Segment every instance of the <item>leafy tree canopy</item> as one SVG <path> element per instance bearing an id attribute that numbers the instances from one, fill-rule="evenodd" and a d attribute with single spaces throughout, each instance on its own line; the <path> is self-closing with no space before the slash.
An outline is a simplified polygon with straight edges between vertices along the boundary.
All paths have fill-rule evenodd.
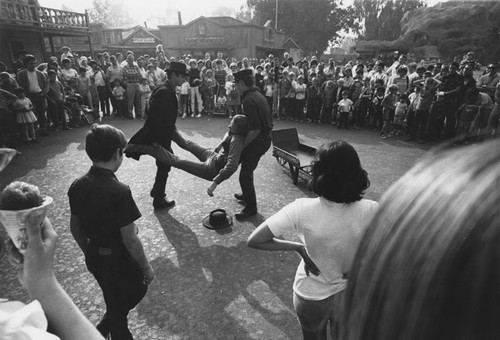
<path id="1" fill-rule="evenodd" d="M 328 47 L 328 43 L 335 40 L 339 37 L 338 33 L 343 29 L 349 30 L 354 24 L 354 9 L 351 7 L 347 8 L 341 7 L 341 0 L 278 0 L 278 28 L 294 39 L 306 54 L 317 54 L 323 52 Z M 250 17 L 250 22 L 258 25 L 262 25 L 269 20 L 275 21 L 276 13 L 276 0 L 247 0 L 247 6 L 242 9 L 238 17 L 243 19 Z"/>
<path id="2" fill-rule="evenodd" d="M 353 13 L 355 17 L 355 23 L 352 27 L 355 32 L 358 33 L 360 38 L 366 40 L 396 40 L 401 34 L 401 27 L 400 23 L 405 13 L 427 5 L 427 0 L 354 0 L 353 7 Z"/>
<path id="3" fill-rule="evenodd" d="M 129 14 L 124 3 L 115 2 L 111 2 L 108 0 L 93 0 L 92 8 L 88 12 L 90 21 L 93 23 L 101 23 L 106 26 L 113 27 L 118 27 L 135 24 L 135 21 Z"/>

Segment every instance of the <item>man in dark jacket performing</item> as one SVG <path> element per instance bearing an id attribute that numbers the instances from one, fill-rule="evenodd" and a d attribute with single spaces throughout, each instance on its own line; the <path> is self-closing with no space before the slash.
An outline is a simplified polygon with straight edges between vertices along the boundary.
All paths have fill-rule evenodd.
<path id="1" fill-rule="evenodd" d="M 254 77 L 251 70 L 245 69 L 234 74 L 235 83 L 242 99 L 243 113 L 247 118 L 249 127 L 249 131 L 245 139 L 243 151 L 240 158 L 241 166 L 239 180 L 242 191 L 242 194 L 235 194 L 235 198 L 245 202 L 245 208 L 234 216 L 239 220 L 248 218 L 257 214 L 257 204 L 253 178 L 253 173 L 257 166 L 260 159 L 267 151 L 270 147 L 271 143 L 271 131 L 273 127 L 271 111 L 267 101 L 254 85 Z"/>
<path id="2" fill-rule="evenodd" d="M 178 62 L 172 62 L 167 72 L 168 78 L 166 82 L 155 87 L 152 92 L 149 103 L 148 117 L 143 127 L 130 139 L 129 143 L 134 144 L 143 144 L 150 145 L 157 144 L 172 152 L 171 146 L 171 142 L 175 141 L 181 148 L 183 139 L 179 134 L 176 127 L 176 122 L 178 110 L 178 103 L 175 91 L 176 86 L 180 86 L 184 81 L 187 75 L 186 65 Z M 169 208 L 175 205 L 175 200 L 167 200 L 165 191 L 168 175 L 171 167 L 163 163 L 156 161 L 157 171 L 154 184 L 150 194 L 153 199 L 153 207 L 156 209 Z M 134 152 L 129 152 L 125 151 L 126 156 L 138 160 L 142 153 Z"/>

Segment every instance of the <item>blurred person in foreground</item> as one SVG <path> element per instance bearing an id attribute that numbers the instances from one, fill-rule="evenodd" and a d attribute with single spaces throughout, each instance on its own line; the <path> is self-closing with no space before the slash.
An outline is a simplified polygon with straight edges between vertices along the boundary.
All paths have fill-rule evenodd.
<path id="1" fill-rule="evenodd" d="M 341 327 L 339 323 L 344 292 L 354 256 L 367 224 L 378 209 L 378 203 L 363 198 L 364 193 L 370 184 L 367 173 L 362 167 L 357 152 L 349 143 L 340 140 L 322 146 L 317 152 L 313 164 L 312 190 L 320 197 L 298 199 L 285 207 L 261 224 L 249 237 L 248 245 L 253 248 L 274 251 L 295 251 L 303 258 L 297 269 L 293 286 L 293 304 L 302 328 L 303 338 L 307 340 L 317 339 L 326 340 L 328 324 L 333 339 L 337 339 Z M 295 232 L 300 238 L 300 242 L 288 241 L 276 237 Z"/>
<path id="2" fill-rule="evenodd" d="M 8 248 L 8 259 L 11 264 L 18 268 L 19 272 L 18 276 L 21 283 L 28 292 L 33 301 L 26 305 L 19 301 L 10 301 L 0 298 L 0 338 L 4 340 L 58 340 L 94 340 L 103 339 L 99 332 L 81 312 L 61 286 L 55 277 L 53 261 L 57 235 L 48 218 L 45 219 L 41 227 L 34 226 L 38 219 L 33 220 L 29 217 L 30 226 L 27 230 L 28 241 L 24 256 L 17 250 L 10 239 L 5 243 L 1 234 L 0 236 L 0 259 Z M 16 150 L 2 148 L 0 152 L 0 173 L 17 154 Z M 49 325 L 51 333 L 46 332 Z"/>
<path id="3" fill-rule="evenodd" d="M 478 339 L 487 340 L 500 339 L 500 209 L 500 142 L 496 140 L 488 143 L 475 145 L 444 152 L 438 152 L 419 163 L 390 188 L 381 199 L 379 211 L 370 224 L 356 254 L 345 295 L 344 328 L 342 340 L 416 339 L 435 340 L 450 339 L 459 340 Z"/>

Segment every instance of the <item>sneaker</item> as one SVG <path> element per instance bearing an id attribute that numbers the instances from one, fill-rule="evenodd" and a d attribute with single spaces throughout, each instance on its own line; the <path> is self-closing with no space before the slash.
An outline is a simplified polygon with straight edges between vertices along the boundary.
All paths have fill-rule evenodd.
<path id="1" fill-rule="evenodd" d="M 195 114 L 191 114 L 191 118 L 194 118 L 195 116 Z"/>
<path id="2" fill-rule="evenodd" d="M 257 210 L 248 210 L 245 208 L 240 212 L 235 214 L 235 216 L 237 220 L 241 220 L 249 218 L 253 216 L 257 215 Z"/>
<path id="3" fill-rule="evenodd" d="M 200 118 L 201 116 L 201 114 L 199 113 L 194 117 L 196 118 Z"/>
<path id="4" fill-rule="evenodd" d="M 187 115 L 185 112 L 182 116 L 182 119 L 184 119 L 188 116 Z"/>
<path id="5" fill-rule="evenodd" d="M 154 209 L 159 209 L 170 208 L 174 206 L 175 205 L 175 201 L 173 200 L 168 200 L 165 198 L 161 198 L 159 199 L 154 199 L 153 201 L 153 205 Z"/>

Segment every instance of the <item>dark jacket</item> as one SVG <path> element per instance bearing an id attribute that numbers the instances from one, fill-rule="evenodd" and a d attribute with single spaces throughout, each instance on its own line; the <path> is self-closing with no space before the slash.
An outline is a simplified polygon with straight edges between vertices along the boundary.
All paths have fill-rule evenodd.
<path id="1" fill-rule="evenodd" d="M 156 143 L 172 152 L 171 145 L 172 139 L 176 139 L 177 134 L 176 123 L 178 108 L 178 103 L 175 91 L 169 81 L 158 85 L 153 90 L 150 98 L 149 105 L 148 116 L 143 127 L 130 139 L 129 143 L 134 144 L 144 144 L 149 145 Z M 138 159 L 139 154 L 135 155 L 128 155 Z"/>

